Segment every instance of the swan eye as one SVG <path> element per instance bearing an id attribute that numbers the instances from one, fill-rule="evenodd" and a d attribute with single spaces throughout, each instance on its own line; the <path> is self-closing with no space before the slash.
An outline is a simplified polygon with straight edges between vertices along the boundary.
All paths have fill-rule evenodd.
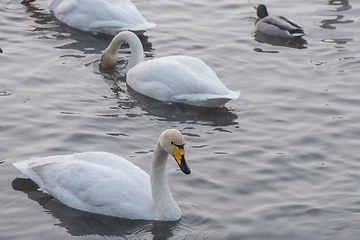
<path id="1" fill-rule="evenodd" d="M 171 140 L 171 144 L 175 146 L 180 149 L 184 149 L 185 142 L 184 144 L 176 145 L 178 144 L 176 144 L 172 141 Z"/>

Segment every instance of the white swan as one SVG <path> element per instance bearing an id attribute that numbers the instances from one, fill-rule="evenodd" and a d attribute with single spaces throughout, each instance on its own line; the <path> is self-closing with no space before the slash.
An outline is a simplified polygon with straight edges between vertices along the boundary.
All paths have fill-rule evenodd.
<path id="1" fill-rule="evenodd" d="M 200 59 L 187 56 L 172 56 L 157 58 L 143 62 L 144 53 L 142 44 L 137 36 L 131 32 L 125 31 L 116 35 L 101 56 L 101 66 L 106 69 L 116 65 L 118 58 L 118 50 L 125 41 L 130 45 L 131 51 L 131 56 L 127 66 L 127 83 L 131 88 L 140 93 L 147 96 L 161 101 L 180 102 L 186 103 L 192 105 L 218 107 L 222 106 L 230 100 L 237 99 L 240 95 L 240 91 L 236 92 L 230 90 L 222 83 L 213 70 Z"/>
<path id="2" fill-rule="evenodd" d="M 26 175 L 37 184 L 43 192 L 51 195 L 67 206 L 84 211 L 123 218 L 166 221 L 174 221 L 181 218 L 181 211 L 172 196 L 166 178 L 165 171 L 167 159 L 169 154 L 173 156 L 185 174 L 190 174 L 184 155 L 184 140 L 181 133 L 173 128 L 162 133 L 156 145 L 151 163 L 150 176 L 138 167 L 125 159 L 114 154 L 103 152 L 93 152 L 77 153 L 69 155 L 53 156 L 43 158 L 33 157 L 27 160 L 17 162 L 13 164 L 18 170 Z"/>
<path id="3" fill-rule="evenodd" d="M 157 25 L 147 21 L 141 14 L 133 3 L 129 0 L 54 0 L 50 6 L 50 10 L 55 16 L 58 19 L 71 27 L 85 31 L 104 33 L 114 35 L 121 31 L 127 30 L 138 31 L 145 31 L 153 28 Z M 22 2 L 32 2 L 36 0 L 25 0 Z"/>

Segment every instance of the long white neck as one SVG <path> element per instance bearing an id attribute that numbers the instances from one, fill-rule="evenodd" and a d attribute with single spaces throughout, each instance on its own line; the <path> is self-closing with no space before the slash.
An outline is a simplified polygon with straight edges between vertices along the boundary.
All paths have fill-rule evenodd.
<path id="1" fill-rule="evenodd" d="M 130 45 L 131 51 L 131 56 L 129 61 L 127 65 L 126 72 L 139 63 L 143 61 L 144 53 L 142 44 L 139 38 L 133 33 L 128 31 L 125 31 L 120 33 L 115 36 L 106 50 L 110 52 L 112 56 L 113 55 L 117 62 L 118 55 L 118 51 L 121 46 L 124 42 L 126 42 Z M 114 66 L 117 63 L 115 62 Z"/>
<path id="2" fill-rule="evenodd" d="M 153 200 L 155 212 L 155 220 L 171 220 L 175 221 L 181 218 L 181 211 L 171 194 L 166 178 L 166 174 L 165 172 L 167 159 L 169 154 L 162 148 L 158 142 L 155 148 L 154 153 L 151 164 L 150 175 L 151 184 Z"/>

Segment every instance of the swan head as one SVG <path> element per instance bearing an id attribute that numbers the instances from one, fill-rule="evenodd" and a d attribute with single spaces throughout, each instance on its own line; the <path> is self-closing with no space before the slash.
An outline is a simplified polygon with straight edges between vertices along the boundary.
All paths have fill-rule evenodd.
<path id="1" fill-rule="evenodd" d="M 257 15 L 260 19 L 265 17 L 269 15 L 267 11 L 267 9 L 265 5 L 263 4 L 259 4 L 261 5 L 255 6 L 254 7 L 257 11 Z"/>
<path id="2" fill-rule="evenodd" d="M 127 71 L 139 63 L 143 61 L 144 53 L 142 44 L 138 36 L 132 32 L 128 31 L 124 31 L 117 34 L 112 40 L 108 47 L 104 51 L 101 56 L 101 62 L 100 64 L 102 68 L 107 69 L 115 66 L 117 62 L 118 58 L 118 51 L 122 44 L 126 42 L 130 45 L 131 51 L 131 56 L 129 61 L 127 65 Z"/>
<path id="3" fill-rule="evenodd" d="M 100 64 L 102 68 L 107 69 L 108 69 L 115 66 L 118 60 L 118 48 L 116 49 L 114 49 L 110 44 L 104 51 L 101 56 L 101 60 Z M 124 42 L 123 42 L 119 45 L 121 46 Z"/>
<path id="4" fill-rule="evenodd" d="M 182 135 L 179 130 L 173 129 L 168 129 L 163 132 L 160 137 L 159 141 L 160 145 L 166 152 L 174 157 L 180 168 L 185 174 L 190 174 L 191 172 L 190 168 L 189 168 L 185 159 L 184 139 Z"/>

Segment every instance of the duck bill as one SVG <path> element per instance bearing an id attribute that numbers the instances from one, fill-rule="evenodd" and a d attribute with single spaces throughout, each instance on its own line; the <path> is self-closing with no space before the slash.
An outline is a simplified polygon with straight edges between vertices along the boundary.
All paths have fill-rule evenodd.
<path id="1" fill-rule="evenodd" d="M 257 10 L 258 6 L 255 5 L 254 8 L 255 9 Z"/>
<path id="2" fill-rule="evenodd" d="M 36 1 L 34 0 L 24 0 L 20 3 L 24 4 Z"/>
<path id="3" fill-rule="evenodd" d="M 175 145 L 174 143 L 174 157 L 183 173 L 187 174 L 187 175 L 191 173 L 191 171 L 187 164 L 186 159 L 185 161 L 185 156 L 184 145 Z"/>

